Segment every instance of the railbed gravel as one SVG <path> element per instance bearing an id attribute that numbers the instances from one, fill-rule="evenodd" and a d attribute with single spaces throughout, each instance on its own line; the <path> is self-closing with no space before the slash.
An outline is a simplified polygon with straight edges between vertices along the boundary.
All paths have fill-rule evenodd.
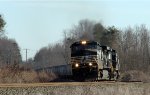
<path id="1" fill-rule="evenodd" d="M 129 83 L 117 84 L 119 83 L 109 84 L 102 83 L 95 85 L 74 85 L 54 86 L 46 86 L 28 87 L 0 87 L 0 95 L 150 95 L 150 83 Z"/>

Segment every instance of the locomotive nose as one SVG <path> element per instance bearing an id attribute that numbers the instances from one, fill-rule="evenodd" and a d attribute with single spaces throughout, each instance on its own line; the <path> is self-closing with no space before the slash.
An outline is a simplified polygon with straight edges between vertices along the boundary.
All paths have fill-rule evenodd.
<path id="1" fill-rule="evenodd" d="M 84 56 L 84 58 L 83 56 L 80 63 L 82 64 L 85 63 L 88 63 L 86 62 L 90 59 L 89 58 L 88 56 Z"/>

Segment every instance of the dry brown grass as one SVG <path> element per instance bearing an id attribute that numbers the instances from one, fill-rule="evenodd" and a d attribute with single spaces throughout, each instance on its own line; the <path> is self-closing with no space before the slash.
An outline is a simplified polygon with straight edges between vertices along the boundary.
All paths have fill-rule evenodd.
<path id="1" fill-rule="evenodd" d="M 48 82 L 53 80 L 58 77 L 53 73 L 49 73 L 51 74 L 44 72 L 38 72 L 38 73 L 33 70 L 27 69 L 29 70 L 20 69 L 22 68 L 13 69 L 10 67 L 7 67 L 0 69 L 0 83 L 29 83 L 44 82 Z"/>
<path id="2" fill-rule="evenodd" d="M 150 78 L 149 74 L 145 73 L 141 71 L 132 70 L 130 71 L 124 72 L 121 76 L 121 81 L 128 81 L 126 82 L 131 81 L 139 81 L 146 82 L 150 82 Z"/>
<path id="3" fill-rule="evenodd" d="M 48 82 L 53 80 L 57 78 L 57 76 L 53 73 L 47 73 L 43 71 L 38 73 L 38 78 L 40 82 Z"/>
<path id="4" fill-rule="evenodd" d="M 23 83 L 30 82 L 30 83 L 33 82 L 39 82 L 38 77 L 38 75 L 35 71 L 31 70 L 29 71 L 24 71 L 20 72 L 20 74 L 21 78 L 19 79 L 21 79 Z"/>

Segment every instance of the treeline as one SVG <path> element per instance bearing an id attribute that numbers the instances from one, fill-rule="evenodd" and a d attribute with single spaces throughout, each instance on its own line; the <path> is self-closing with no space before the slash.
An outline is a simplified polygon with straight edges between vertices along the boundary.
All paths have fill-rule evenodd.
<path id="1" fill-rule="evenodd" d="M 120 34 L 120 41 L 118 49 L 117 49 L 119 53 L 120 58 L 120 62 L 122 66 L 121 65 L 122 69 L 122 70 L 126 71 L 131 70 L 136 70 L 141 71 L 148 72 L 150 68 L 150 32 L 146 26 L 144 25 L 140 25 L 142 26 L 137 26 L 133 28 L 129 27 L 122 32 Z"/>
<path id="2" fill-rule="evenodd" d="M 58 43 L 55 45 L 50 45 L 41 49 L 35 56 L 34 60 L 35 62 L 36 63 L 32 65 L 36 68 L 39 68 L 47 66 L 61 65 L 70 63 L 70 46 L 73 42 L 81 40 L 94 40 L 99 42 L 100 44 L 109 46 L 117 50 L 118 53 L 120 58 L 121 69 L 122 71 L 133 70 L 137 70 L 148 71 L 150 68 L 150 34 L 149 36 L 150 33 L 148 29 L 145 25 L 136 26 L 132 28 L 133 27 L 128 27 L 124 29 L 119 29 L 114 26 L 107 27 L 105 26 L 100 22 L 96 22 L 85 19 L 86 20 L 82 20 L 76 25 L 75 25 L 70 29 L 64 31 L 64 38 L 62 42 Z"/>
<path id="3" fill-rule="evenodd" d="M 12 39 L 8 39 L 6 35 L 5 36 L 5 32 L 4 27 L 6 23 L 1 15 L 0 16 L 0 68 L 4 68 L 5 66 L 16 65 L 20 65 L 18 64 L 22 62 L 22 60 L 20 52 L 19 47 L 16 41 Z"/>

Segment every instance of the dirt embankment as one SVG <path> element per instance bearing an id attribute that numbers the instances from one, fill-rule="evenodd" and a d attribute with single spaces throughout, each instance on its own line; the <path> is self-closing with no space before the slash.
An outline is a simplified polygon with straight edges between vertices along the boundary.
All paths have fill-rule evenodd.
<path id="1" fill-rule="evenodd" d="M 16 84 L 12 85 L 0 85 L 0 95 L 150 95 L 150 84 L 148 83 L 100 83 L 102 82 L 98 83 L 94 82 L 95 83 L 78 83 L 75 82 L 71 83 L 57 83 L 39 84 L 30 84 L 20 85 Z"/>

